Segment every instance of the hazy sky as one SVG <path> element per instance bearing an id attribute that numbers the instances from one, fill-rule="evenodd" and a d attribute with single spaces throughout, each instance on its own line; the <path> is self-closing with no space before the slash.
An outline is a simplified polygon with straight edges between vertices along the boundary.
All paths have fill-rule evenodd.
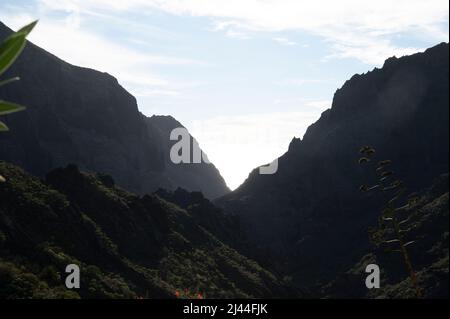
<path id="1" fill-rule="evenodd" d="M 243 182 L 253 168 L 268 163 L 285 152 L 293 136 L 302 137 L 307 127 L 319 118 L 322 111 L 330 107 L 334 92 L 355 73 L 363 73 L 380 66 L 387 57 L 413 53 L 449 39 L 449 6 L 447 0 L 314 0 L 125 0 L 1 0 L 0 5 L 0 20 L 15 29 L 35 19 L 41 20 L 31 36 L 32 41 L 68 62 L 110 73 L 137 98 L 140 110 L 147 115 L 173 115 L 189 129 L 232 188 Z"/>

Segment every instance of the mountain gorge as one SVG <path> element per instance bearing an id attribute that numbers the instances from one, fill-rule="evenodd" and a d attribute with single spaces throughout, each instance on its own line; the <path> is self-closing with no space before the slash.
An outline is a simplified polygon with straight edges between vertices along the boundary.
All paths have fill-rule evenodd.
<path id="1" fill-rule="evenodd" d="M 390 160 L 392 175 L 403 183 L 414 200 L 400 211 L 409 222 L 408 236 L 418 241 L 409 250 L 425 298 L 448 298 L 448 279 L 449 45 L 444 43 L 412 56 L 388 59 L 382 68 L 354 76 L 335 93 L 332 108 L 324 112 L 318 121 L 310 126 L 302 139 L 294 138 L 285 154 L 279 158 L 278 172 L 261 176 L 256 168 L 236 191 L 230 192 L 219 172 L 212 164 L 174 164 L 170 159 L 172 129 L 184 127 L 172 116 L 146 116 L 139 112 L 136 99 L 108 74 L 71 65 L 29 42 L 22 54 L 6 76 L 21 76 L 21 81 L 0 87 L 0 98 L 28 106 L 26 111 L 1 117 L 11 130 L 0 134 L 0 176 L 5 177 L 0 182 L 0 298 L 303 298 L 415 298 L 401 256 L 393 254 L 372 239 L 392 236 L 392 232 L 380 230 L 380 212 L 385 208 L 386 198 L 382 193 L 361 192 L 361 185 L 367 185 L 377 175 L 359 162 L 361 146 L 372 147 L 376 161 Z M 64 287 L 64 270 L 67 264 L 77 264 L 82 268 L 81 289 L 72 292 Z M 381 265 L 383 289 L 369 291 L 365 285 L 365 267 L 368 263 Z M 0 23 L 0 41 L 12 31 Z M 191 145 L 196 144 L 194 137 L 189 136 Z"/>
<path id="2" fill-rule="evenodd" d="M 119 85 L 117 80 L 110 75 L 93 70 L 70 65 L 29 42 L 23 53 L 7 73 L 11 76 L 19 76 L 22 81 L 0 88 L 0 96 L 4 99 L 28 106 L 27 111 L 5 119 L 11 131 L 0 135 L 0 156 L 3 160 L 20 165 L 32 174 L 43 176 L 52 169 L 73 163 L 83 169 L 108 174 L 114 177 L 118 184 L 128 190 L 141 194 L 154 191 L 161 187 L 172 189 L 180 187 L 193 191 L 201 191 L 209 198 L 215 198 L 225 194 L 229 191 L 219 172 L 212 164 L 182 165 L 180 169 L 170 162 L 169 151 L 171 143 L 167 130 L 182 126 L 177 121 L 169 117 L 154 117 L 148 118 L 139 112 L 135 98 Z M 0 40 L 6 38 L 12 31 L 0 22 Z"/>

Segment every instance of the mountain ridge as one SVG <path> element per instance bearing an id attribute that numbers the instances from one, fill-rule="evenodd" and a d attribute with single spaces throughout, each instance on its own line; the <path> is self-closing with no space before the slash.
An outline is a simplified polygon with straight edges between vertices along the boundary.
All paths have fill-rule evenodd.
<path id="1" fill-rule="evenodd" d="M 366 144 L 375 148 L 380 159 L 389 159 L 393 161 L 393 170 L 408 186 L 411 192 L 428 187 L 438 175 L 448 173 L 448 44 L 441 44 L 422 53 L 396 59 L 388 59 L 384 67 L 362 75 L 355 75 L 336 92 L 332 108 L 324 112 L 319 120 L 310 126 L 302 139 L 293 139 L 288 150 L 279 160 L 278 172 L 273 175 L 259 175 L 255 169 L 242 186 L 214 202 L 226 210 L 235 213 L 241 218 L 254 244 L 267 248 L 278 256 L 280 269 L 293 273 L 298 286 L 315 285 L 315 280 L 331 280 L 336 273 L 347 269 L 359 259 L 369 248 L 367 229 L 376 222 L 380 207 L 375 198 L 366 198 L 360 194 L 359 188 L 365 181 L 365 173 L 357 162 L 359 149 Z"/>
<path id="2" fill-rule="evenodd" d="M 28 106 L 27 111 L 5 117 L 11 131 L 0 135 L 0 152 L 2 159 L 19 165 L 39 176 L 43 176 L 51 169 L 73 163 L 86 170 L 99 171 L 113 176 L 119 185 L 140 194 L 154 191 L 161 187 L 171 189 L 182 187 L 192 191 L 203 191 L 208 198 L 218 197 L 230 191 L 214 165 L 199 164 L 199 167 L 191 168 L 185 165 L 179 169 L 174 169 L 166 150 L 172 141 L 158 134 L 157 117 L 150 120 L 139 111 L 136 99 L 119 84 L 118 80 L 111 75 L 86 68 L 71 65 L 29 42 L 23 53 L 7 73 L 7 75 L 22 77 L 19 82 L 0 88 L 0 97 Z M 4 25 L 0 23 L 0 39 L 5 38 L 12 31 Z M 196 181 L 192 182 L 184 177 L 185 170 L 196 177 Z"/>

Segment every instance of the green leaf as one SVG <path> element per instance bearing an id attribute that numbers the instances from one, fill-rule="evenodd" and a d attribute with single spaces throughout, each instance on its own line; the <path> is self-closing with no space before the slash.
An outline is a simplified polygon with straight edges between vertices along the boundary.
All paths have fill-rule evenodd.
<path id="1" fill-rule="evenodd" d="M 411 220 L 411 217 L 408 217 L 407 219 L 400 222 L 397 224 L 400 226 L 407 223 Z"/>
<path id="2" fill-rule="evenodd" d="M 360 149 L 360 153 L 363 154 L 368 155 L 366 156 L 371 156 L 376 153 L 375 149 L 371 148 L 373 147 L 368 146 L 364 146 Z"/>
<path id="3" fill-rule="evenodd" d="M 2 122 L 0 120 L 0 132 L 2 132 L 9 131 L 8 127 Z"/>
<path id="4" fill-rule="evenodd" d="M 25 35 L 19 35 L 15 34 L 9 38 L 1 44 L 0 49 L 0 75 L 4 73 L 12 64 L 17 58 L 22 51 L 25 45 Z"/>
<path id="5" fill-rule="evenodd" d="M 3 101 L 0 100 L 0 115 L 4 115 L 13 113 L 21 111 L 25 109 L 25 107 L 14 103 Z"/>
<path id="6" fill-rule="evenodd" d="M 402 185 L 402 183 L 398 181 L 397 181 L 393 183 L 389 186 L 382 189 L 383 192 L 394 190 L 398 188 Z"/>
<path id="7" fill-rule="evenodd" d="M 392 162 L 391 160 L 385 160 L 378 163 L 378 168 L 382 168 L 393 163 Z"/>
<path id="8" fill-rule="evenodd" d="M 24 27 L 17 32 L 8 37 L 0 46 L 0 75 L 4 73 L 18 57 L 24 48 L 26 43 L 26 36 L 30 33 L 37 23 L 35 20 L 34 22 Z"/>
<path id="9" fill-rule="evenodd" d="M 361 154 L 365 154 L 368 149 L 370 149 L 370 147 L 368 146 L 364 146 L 360 148 L 360 152 Z"/>
<path id="10" fill-rule="evenodd" d="M 395 211 L 397 212 L 401 211 L 406 210 L 411 207 L 408 205 L 410 204 L 406 204 L 406 205 L 396 208 Z"/>
<path id="11" fill-rule="evenodd" d="M 390 204 L 390 205 L 396 202 L 400 197 L 401 196 L 397 195 L 395 196 L 390 200 L 389 200 L 388 204 Z"/>
<path id="12" fill-rule="evenodd" d="M 34 28 L 38 22 L 38 20 L 36 20 L 31 23 L 23 27 L 19 30 L 18 29 L 17 33 L 23 33 L 27 36 Z"/>
<path id="13" fill-rule="evenodd" d="M 392 240 L 386 241 L 384 242 L 387 244 L 397 243 L 401 242 L 397 239 Z"/>
<path id="14" fill-rule="evenodd" d="M 365 157 L 363 157 L 359 159 L 359 164 L 363 164 L 368 162 L 371 160 Z"/>
<path id="15" fill-rule="evenodd" d="M 16 77 L 2 81 L 0 81 L 0 86 L 3 86 L 9 84 L 13 82 L 19 81 L 20 79 L 19 77 Z"/>
<path id="16" fill-rule="evenodd" d="M 381 175 L 383 177 L 387 177 L 393 175 L 393 172 L 391 171 L 384 171 L 386 172 L 382 172 Z"/>
<path id="17" fill-rule="evenodd" d="M 369 191 L 373 191 L 381 188 L 381 185 L 375 185 L 371 187 L 367 190 Z"/>
<path id="18" fill-rule="evenodd" d="M 403 246 L 406 247 L 407 247 L 414 244 L 415 243 L 417 242 L 415 241 L 411 241 L 407 243 Z"/>

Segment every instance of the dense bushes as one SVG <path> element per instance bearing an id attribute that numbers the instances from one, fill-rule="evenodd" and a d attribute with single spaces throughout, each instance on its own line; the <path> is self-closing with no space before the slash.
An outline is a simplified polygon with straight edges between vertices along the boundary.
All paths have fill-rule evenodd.
<path id="1" fill-rule="evenodd" d="M 208 201 L 202 198 L 201 213 L 196 209 L 183 209 L 152 194 L 140 197 L 116 188 L 112 179 L 106 176 L 81 172 L 73 165 L 50 172 L 45 182 L 29 175 L 19 168 L 0 161 L 0 174 L 5 175 L 7 182 L 0 184 L 0 238 L 1 282 L 0 298 L 174 298 L 186 291 L 183 296 L 199 296 L 211 298 L 264 297 L 280 297 L 288 293 L 282 282 L 268 271 L 223 243 L 214 233 L 218 225 L 224 226 L 218 237 L 228 238 L 225 234 L 232 231 L 226 225 L 234 225 Z M 81 270 L 81 289 L 69 292 L 64 286 L 65 266 L 73 263 L 79 265 Z M 211 216 L 206 215 L 209 206 Z"/>

